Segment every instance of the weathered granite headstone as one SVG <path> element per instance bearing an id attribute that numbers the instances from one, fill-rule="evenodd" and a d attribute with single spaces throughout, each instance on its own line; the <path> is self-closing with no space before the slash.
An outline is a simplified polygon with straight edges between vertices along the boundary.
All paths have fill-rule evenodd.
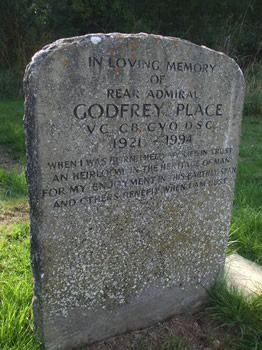
<path id="1" fill-rule="evenodd" d="M 141 34 L 124 35 L 115 33 L 90 35 L 56 41 L 36 54 L 27 69 L 25 77 L 25 129 L 27 140 L 27 177 L 30 193 L 32 245 L 31 255 L 34 280 L 34 321 L 38 333 L 48 349 L 70 349 L 131 330 L 146 327 L 201 302 L 205 295 L 204 287 L 209 287 L 223 270 L 234 189 L 244 89 L 243 77 L 238 65 L 224 54 L 175 38 Z"/>

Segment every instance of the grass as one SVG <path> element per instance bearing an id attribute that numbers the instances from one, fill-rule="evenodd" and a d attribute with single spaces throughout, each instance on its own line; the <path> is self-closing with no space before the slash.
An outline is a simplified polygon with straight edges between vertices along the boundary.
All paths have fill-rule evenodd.
<path id="1" fill-rule="evenodd" d="M 0 137 L 1 143 L 12 157 L 18 160 L 22 163 L 26 162 L 25 161 L 25 140 L 23 126 L 23 103 L 21 99 L 16 99 L 12 100 L 5 100 L 0 102 Z"/>
<path id="2" fill-rule="evenodd" d="M 229 252 L 236 251 L 241 255 L 249 259 L 262 265 L 262 136 L 262 118 L 249 116 L 244 118 L 242 128 L 242 137 L 238 167 L 238 172 L 236 182 L 235 197 L 232 216 L 230 232 L 230 239 Z"/>
<path id="3" fill-rule="evenodd" d="M 29 245 L 30 247 L 29 232 L 29 226 L 28 222 L 22 222 L 12 226 L 11 230 L 2 225 L 0 227 L 0 301 L 1 305 L 0 310 L 0 350 L 18 349 L 29 350 L 35 350 L 40 349 L 39 343 L 37 342 L 33 333 L 32 312 L 31 308 L 32 296 L 32 278 L 30 266 Z"/>
<path id="4" fill-rule="evenodd" d="M 0 281 L 0 350 L 35 350 L 40 349 L 40 344 L 35 338 L 33 331 L 32 306 L 31 308 L 33 292 L 32 277 L 30 263 L 30 245 L 29 222 L 24 220 L 28 211 L 27 200 L 27 187 L 24 170 L 19 170 L 17 167 L 9 170 L 0 168 Z M 1 145 L 9 154 L 11 158 L 21 163 L 25 163 L 25 143 L 22 119 L 23 119 L 23 101 L 15 99 L 0 101 L 0 135 Z"/>
<path id="5" fill-rule="evenodd" d="M 25 175 L 25 171 L 23 170 L 19 172 L 17 169 L 13 169 L 9 171 L 5 169 L 0 169 L 0 200 L 4 201 L 12 199 L 19 199 L 23 198 L 26 199 L 27 197 L 27 185 Z"/>
<path id="6" fill-rule="evenodd" d="M 212 319 L 218 322 L 221 326 L 230 331 L 231 335 L 230 345 L 232 349 L 247 350 L 260 350 L 262 342 L 262 295 L 253 296 L 250 300 L 242 295 L 237 289 L 233 287 L 229 289 L 224 281 L 220 281 L 209 290 L 208 292 L 210 300 L 210 304 L 206 309 L 211 315 Z"/>
<path id="7" fill-rule="evenodd" d="M 262 113 L 262 83 L 261 85 L 262 77 L 262 69 L 261 71 L 262 62 L 257 62 L 248 66 L 244 73 L 246 82 L 246 95 L 244 109 L 244 114 L 247 115 L 261 115 Z"/>

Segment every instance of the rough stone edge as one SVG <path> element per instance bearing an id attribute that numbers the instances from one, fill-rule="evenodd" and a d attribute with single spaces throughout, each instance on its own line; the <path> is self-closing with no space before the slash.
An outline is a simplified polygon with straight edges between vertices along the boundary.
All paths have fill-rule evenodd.
<path id="1" fill-rule="evenodd" d="M 26 139 L 26 176 L 29 194 L 30 212 L 30 238 L 31 244 L 30 251 L 31 265 L 33 276 L 34 293 L 33 302 L 34 325 L 38 324 L 38 329 L 35 328 L 38 334 L 39 338 L 43 339 L 43 334 L 40 334 L 40 330 L 43 330 L 42 304 L 40 296 L 41 286 L 41 268 L 40 259 L 41 249 L 39 227 L 37 220 L 40 216 L 39 205 L 39 201 L 37 197 L 37 190 L 39 183 L 39 169 L 37 160 L 38 152 L 38 139 L 37 134 L 35 131 L 37 127 L 34 116 L 35 116 L 36 90 L 36 82 L 33 82 L 32 74 L 27 65 L 24 78 L 24 92 L 25 96 L 24 111 L 24 131 Z M 38 62 L 33 62 L 30 68 L 31 68 Z M 37 307 L 38 312 L 34 312 Z"/>
<path id="2" fill-rule="evenodd" d="M 92 33 L 84 35 L 65 38 L 59 39 L 47 45 L 46 45 L 33 56 L 31 61 L 28 65 L 26 69 L 24 81 L 27 74 L 36 74 L 40 67 L 42 62 L 49 54 L 63 46 L 81 42 L 93 37 L 113 38 L 114 37 L 119 39 L 130 38 L 144 38 L 148 37 L 151 38 L 166 39 L 174 41 L 182 42 L 188 45 L 196 47 L 201 48 L 214 54 L 217 54 L 230 61 L 236 66 L 244 81 L 243 74 L 239 66 L 234 59 L 230 57 L 224 53 L 207 47 L 203 45 L 198 45 L 187 40 L 176 37 L 166 36 L 161 35 L 157 34 L 150 34 L 142 32 L 138 33 L 128 33 L 113 32 L 111 33 Z"/>
<path id="3" fill-rule="evenodd" d="M 245 82 L 242 71 L 234 59 L 221 52 L 202 46 L 193 43 L 187 40 L 175 37 L 158 35 L 153 34 L 139 33 L 126 34 L 115 32 L 113 33 L 95 33 L 60 39 L 52 43 L 45 46 L 33 56 L 31 62 L 27 65 L 23 81 L 24 85 L 25 101 L 24 130 L 26 138 L 26 177 L 28 185 L 30 209 L 30 223 L 31 245 L 31 265 L 33 274 L 34 286 L 33 308 L 34 320 L 34 326 L 39 339 L 44 340 L 43 319 L 43 313 L 41 295 L 41 271 L 42 267 L 40 258 L 41 254 L 41 238 L 39 229 L 41 225 L 39 222 L 40 214 L 39 199 L 36 192 L 40 182 L 40 169 L 38 163 L 38 146 L 39 148 L 37 129 L 37 124 L 35 118 L 38 83 L 37 78 L 41 65 L 48 55 L 54 51 L 68 45 L 81 42 L 93 37 L 128 38 L 140 38 L 153 37 L 167 40 L 182 42 L 188 45 L 200 48 L 222 57 L 233 65 L 239 75 L 239 80 L 242 80 L 243 92 L 243 96 L 245 89 Z M 238 114 L 242 119 L 243 104 Z M 238 137 L 240 139 L 241 132 L 240 130 Z M 238 99 L 239 95 L 234 97 Z"/>

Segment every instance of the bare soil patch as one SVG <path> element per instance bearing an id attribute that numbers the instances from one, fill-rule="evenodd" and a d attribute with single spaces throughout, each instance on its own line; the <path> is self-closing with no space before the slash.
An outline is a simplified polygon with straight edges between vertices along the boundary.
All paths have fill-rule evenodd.
<path id="1" fill-rule="evenodd" d="M 24 203 L 21 203 L 9 205 L 1 206 L 1 203 L 0 206 L 0 225 L 10 226 L 14 224 L 18 223 L 22 221 L 28 221 L 29 219 L 29 206 L 28 202 Z"/>
<path id="2" fill-rule="evenodd" d="M 139 350 L 171 350 L 175 349 L 196 350 L 227 350 L 231 349 L 229 344 L 230 340 L 230 335 L 222 328 L 217 325 L 204 310 L 191 314 L 184 314 L 178 315 L 167 321 L 144 330 L 135 331 L 130 333 L 112 338 L 81 349 L 84 350 L 126 350 L 130 349 Z"/>

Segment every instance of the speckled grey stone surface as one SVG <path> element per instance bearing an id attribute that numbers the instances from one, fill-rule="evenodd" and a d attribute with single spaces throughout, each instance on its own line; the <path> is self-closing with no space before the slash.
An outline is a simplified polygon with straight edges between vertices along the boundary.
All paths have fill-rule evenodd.
<path id="1" fill-rule="evenodd" d="M 48 349 L 71 349 L 131 330 L 149 326 L 174 314 L 202 302 L 205 296 L 204 287 L 209 287 L 223 270 L 233 197 L 244 92 L 243 76 L 237 64 L 224 54 L 175 38 L 143 34 L 124 35 L 114 34 L 95 34 L 60 40 L 44 48 L 34 56 L 25 73 L 25 130 L 27 141 L 27 176 L 30 198 L 32 243 L 31 256 L 34 279 L 34 300 L 33 305 L 35 328 Z"/>

